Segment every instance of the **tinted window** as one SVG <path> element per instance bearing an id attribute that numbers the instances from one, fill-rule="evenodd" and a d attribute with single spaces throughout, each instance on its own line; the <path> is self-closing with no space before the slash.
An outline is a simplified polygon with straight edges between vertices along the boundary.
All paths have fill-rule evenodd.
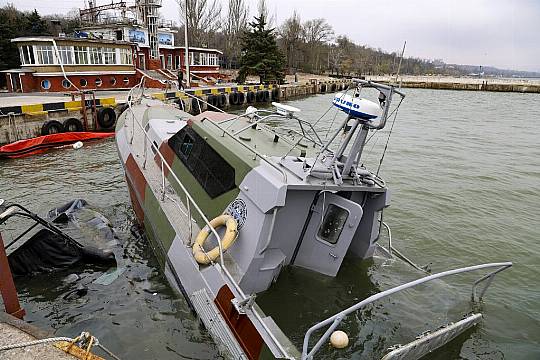
<path id="1" fill-rule="evenodd" d="M 325 215 L 322 223 L 318 231 L 317 235 L 320 239 L 328 242 L 332 244 L 336 244 L 347 220 L 349 214 L 347 210 L 344 209 L 333 204 L 329 204 Z"/>
<path id="2" fill-rule="evenodd" d="M 178 157 L 212 199 L 222 194 L 235 188 L 235 173 L 234 168 L 227 163 L 208 143 L 191 128 L 184 128 L 168 140 L 168 143 Z"/>

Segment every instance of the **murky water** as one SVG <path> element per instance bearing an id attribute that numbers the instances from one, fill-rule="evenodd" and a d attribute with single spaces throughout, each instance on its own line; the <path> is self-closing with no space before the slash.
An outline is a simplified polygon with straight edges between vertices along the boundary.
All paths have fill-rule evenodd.
<path id="1" fill-rule="evenodd" d="M 451 347 L 429 357 L 435 359 L 527 359 L 540 358 L 540 199 L 540 99 L 537 95 L 495 93 L 438 91 L 406 89 L 407 97 L 400 110 L 381 172 L 393 194 L 392 205 L 385 213 L 385 220 L 392 228 L 394 245 L 419 264 L 429 264 L 434 272 L 486 262 L 513 260 L 514 267 L 497 276 L 480 309 L 485 315 L 482 325 L 459 338 Z M 119 238 L 114 250 L 125 271 L 109 286 L 92 283 L 107 270 L 88 267 L 16 282 L 30 321 L 41 327 L 51 328 L 58 334 L 73 336 L 84 330 L 90 330 L 106 345 L 124 358 L 151 359 L 219 359 L 215 345 L 182 298 L 174 294 L 161 274 L 149 246 L 129 231 L 134 219 L 113 140 L 88 145 L 78 151 L 68 148 L 33 157 L 0 163 L 0 197 L 19 202 L 38 212 L 44 212 L 75 198 L 83 198 L 112 221 Z M 476 275 L 463 275 L 404 293 L 376 303 L 346 320 L 341 327 L 351 335 L 351 346 L 345 350 L 322 349 L 323 358 L 377 358 L 392 344 L 410 342 L 418 333 L 458 319 L 470 310 L 470 285 Z M 278 314 L 276 307 L 286 293 L 291 299 L 290 311 L 275 318 L 299 345 L 307 328 L 350 304 L 347 299 L 359 299 L 423 275 L 402 262 L 377 257 L 369 262 L 347 261 L 335 280 L 298 269 L 284 270 L 275 289 L 261 296 L 261 303 L 268 312 Z M 302 117 L 316 119 L 330 105 L 331 95 L 319 95 L 288 103 L 302 108 Z M 376 168 L 389 131 L 384 131 L 372 138 L 364 158 L 371 168 Z M 80 297 L 71 295 L 81 284 L 87 287 L 88 293 Z M 328 289 L 338 294 L 338 301 L 321 297 Z M 327 126 L 335 116 L 332 109 L 320 124 Z M 73 283 L 64 281 L 70 273 L 77 273 L 81 278 Z"/>

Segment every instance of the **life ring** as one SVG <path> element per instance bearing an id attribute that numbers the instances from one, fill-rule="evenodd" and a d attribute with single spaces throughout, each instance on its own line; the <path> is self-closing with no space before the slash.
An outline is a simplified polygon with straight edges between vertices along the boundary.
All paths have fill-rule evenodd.
<path id="1" fill-rule="evenodd" d="M 266 91 L 263 91 L 262 98 L 263 98 L 263 102 L 267 102 L 270 101 L 270 94 L 268 90 L 264 90 Z"/>
<path id="2" fill-rule="evenodd" d="M 208 226 L 205 226 L 199 233 L 196 238 L 192 248 L 192 252 L 195 259 L 199 264 L 208 264 L 216 260 L 220 254 L 219 246 L 214 247 L 211 251 L 205 252 L 203 248 L 204 243 L 212 231 Z M 222 239 L 222 246 L 224 251 L 230 248 L 237 238 L 238 230 L 237 222 L 232 215 L 225 214 L 217 217 L 210 221 L 211 228 L 216 228 L 225 225 L 226 227 L 226 232 Z"/>
<path id="3" fill-rule="evenodd" d="M 254 102 L 255 100 L 255 96 L 254 92 L 250 91 L 247 94 L 246 99 L 247 97 L 247 103 L 250 104 Z"/>
<path id="4" fill-rule="evenodd" d="M 224 108 L 227 102 L 227 98 L 225 94 L 221 94 L 217 96 L 217 107 L 219 108 Z"/>
<path id="5" fill-rule="evenodd" d="M 113 108 L 108 107 L 104 107 L 104 108 L 99 109 L 97 115 L 97 121 L 100 127 L 104 129 L 108 129 L 114 126 L 116 121 L 116 114 Z"/>
<path id="6" fill-rule="evenodd" d="M 79 119 L 75 118 L 67 118 L 63 123 L 63 127 L 65 132 L 82 132 L 83 130 L 83 125 Z"/>
<path id="7" fill-rule="evenodd" d="M 44 135 L 43 136 L 57 133 L 61 133 L 64 132 L 64 128 L 62 124 L 59 121 L 53 120 L 44 123 L 41 129 L 41 135 Z"/>

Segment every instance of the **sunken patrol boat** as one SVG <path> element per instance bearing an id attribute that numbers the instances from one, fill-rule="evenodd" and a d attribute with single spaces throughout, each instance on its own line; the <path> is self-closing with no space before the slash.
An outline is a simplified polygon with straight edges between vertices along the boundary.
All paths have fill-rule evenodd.
<path id="1" fill-rule="evenodd" d="M 303 326 L 310 326 L 301 339 L 293 339 L 257 299 L 280 284 L 280 273 L 293 267 L 307 268 L 314 278 L 337 276 L 345 258 L 368 259 L 378 247 L 387 257 L 398 256 L 421 270 L 392 246 L 390 233 L 386 248 L 377 241 L 386 226 L 382 218 L 383 210 L 389 206 L 390 192 L 382 178 L 362 165 L 362 155 L 368 134 L 383 129 L 399 105 L 391 106 L 394 99 L 404 100 L 404 93 L 392 86 L 355 79 L 346 91 L 336 94 L 332 104 L 344 113 L 341 123 L 324 136 L 313 127 L 316 119 L 304 120 L 299 115 L 299 109 L 275 102 L 273 110 L 260 110 L 250 107 L 241 115 L 225 113 L 218 109 L 191 115 L 173 106 L 145 96 L 142 83 L 131 91 L 128 109 L 120 116 L 116 130 L 116 140 L 135 214 L 152 245 L 169 282 L 184 295 L 191 307 L 199 316 L 226 358 L 239 359 L 316 359 L 329 341 L 336 349 L 348 347 L 349 338 L 339 327 L 341 321 L 374 301 L 427 282 L 460 273 L 481 270 L 487 273 L 473 284 L 473 304 L 481 299 L 495 274 L 512 266 L 509 262 L 476 265 L 432 274 L 424 274 L 416 280 L 381 292 L 370 293 L 363 299 L 350 298 L 346 303 L 352 305 L 331 316 L 327 313 L 318 321 Z M 442 346 L 481 321 L 482 313 L 473 312 L 460 319 L 414 339 L 409 344 L 388 349 L 383 359 L 417 359 Z M 330 289 L 320 288 L 320 296 L 337 303 L 345 300 Z M 280 307 L 285 311 L 290 304 L 286 293 L 280 295 Z M 333 352 L 325 358 L 338 358 L 340 349 Z M 374 101 L 361 97 L 365 93 L 371 93 Z M 297 292 L 303 292 L 302 285 L 298 285 Z"/>

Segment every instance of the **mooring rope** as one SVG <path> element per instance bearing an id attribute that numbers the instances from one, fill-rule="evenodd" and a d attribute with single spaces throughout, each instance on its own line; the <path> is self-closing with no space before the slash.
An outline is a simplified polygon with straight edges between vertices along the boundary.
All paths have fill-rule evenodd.
<path id="1" fill-rule="evenodd" d="M 0 346 L 0 352 L 14 349 L 27 347 L 51 343 L 58 342 L 69 342 L 71 346 L 77 344 L 82 348 L 86 348 L 86 354 L 88 355 L 92 347 L 95 346 L 99 347 L 101 349 L 111 357 L 116 360 L 120 360 L 121 359 L 101 344 L 97 338 L 93 336 L 88 332 L 82 332 L 79 336 L 75 338 L 63 337 L 55 337 L 24 342 L 12 344 L 4 345 Z"/>

